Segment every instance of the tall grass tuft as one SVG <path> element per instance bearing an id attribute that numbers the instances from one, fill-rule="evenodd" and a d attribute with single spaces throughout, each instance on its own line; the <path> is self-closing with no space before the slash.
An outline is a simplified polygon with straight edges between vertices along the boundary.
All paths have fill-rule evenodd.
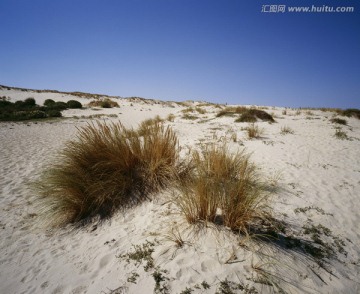
<path id="1" fill-rule="evenodd" d="M 260 129 L 258 125 L 254 123 L 250 124 L 246 128 L 247 134 L 249 139 L 258 138 L 263 134 L 263 129 Z"/>
<path id="2" fill-rule="evenodd" d="M 94 218 L 103 219 L 109 217 L 118 210 L 126 208 L 148 199 L 150 195 L 164 188 L 177 177 L 178 157 L 178 142 L 175 133 L 170 129 L 158 123 L 149 125 L 144 124 L 137 130 L 125 128 L 121 123 L 107 124 L 99 122 L 86 125 L 78 130 L 77 140 L 69 141 L 57 159 L 43 175 L 35 185 L 40 213 L 43 217 L 43 221 L 53 226 L 60 226 L 70 223 L 80 224 Z"/>
<path id="3" fill-rule="evenodd" d="M 249 157 L 245 152 L 230 154 L 225 146 L 220 147 L 212 146 L 201 153 L 197 151 L 193 152 L 192 160 L 193 168 L 190 176 L 186 183 L 180 184 L 180 192 L 175 201 L 189 223 L 195 223 L 199 221 L 211 222 L 224 225 L 234 230 L 246 233 L 253 222 L 268 216 L 267 212 L 268 195 L 265 191 L 261 182 L 260 177 L 254 164 L 250 162 Z"/>

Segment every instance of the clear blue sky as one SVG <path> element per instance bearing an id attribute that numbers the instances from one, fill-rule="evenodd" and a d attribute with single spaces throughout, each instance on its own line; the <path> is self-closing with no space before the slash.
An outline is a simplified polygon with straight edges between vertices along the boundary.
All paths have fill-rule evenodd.
<path id="1" fill-rule="evenodd" d="M 167 100 L 203 100 L 222 103 L 268 105 L 298 107 L 360 107 L 360 0 L 281 0 L 95 0 L 0 0 L 0 84 L 35 89 L 54 89 L 64 91 L 79 91 L 124 96 L 137 96 Z M 261 13 L 263 4 L 305 6 L 310 5 L 355 6 L 355 13 Z"/>

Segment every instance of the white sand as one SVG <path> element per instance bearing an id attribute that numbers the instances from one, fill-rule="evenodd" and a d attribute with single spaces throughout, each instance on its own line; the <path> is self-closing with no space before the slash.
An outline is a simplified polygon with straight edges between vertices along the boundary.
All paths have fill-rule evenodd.
<path id="1" fill-rule="evenodd" d="M 360 188 L 360 119 L 346 118 L 349 126 L 342 126 L 352 140 L 339 140 L 334 137 L 335 125 L 329 121 L 333 113 L 315 110 L 311 116 L 304 110 L 297 116 L 295 110 L 288 110 L 286 115 L 282 114 L 283 108 L 270 107 L 265 111 L 275 114 L 277 123 L 271 124 L 264 122 L 257 123 L 264 131 L 262 138 L 249 140 L 241 128 L 249 125 L 245 123 L 234 123 L 235 117 L 215 118 L 219 109 L 213 106 L 202 107 L 208 112 L 197 116 L 199 120 L 186 120 L 181 118 L 185 107 L 174 103 L 157 103 L 117 99 L 121 108 L 103 109 L 66 110 L 62 113 L 67 119 L 39 122 L 0 122 L 0 192 L 1 209 L 0 218 L 0 293 L 109 293 L 116 288 L 118 293 L 153 293 L 155 285 L 153 271 L 145 272 L 142 265 L 138 266 L 115 257 L 133 251 L 132 245 L 142 244 L 147 240 L 155 243 L 153 256 L 155 265 L 167 271 L 169 293 L 179 293 L 189 287 L 196 293 L 215 293 L 226 278 L 230 281 L 256 287 L 259 293 L 277 292 L 276 288 L 259 283 L 259 273 L 269 270 L 276 276 L 270 280 L 277 283 L 282 279 L 279 285 L 289 293 L 359 293 L 360 259 Z M 321 224 L 330 229 L 332 236 L 337 236 L 344 241 L 347 256 L 337 252 L 337 258 L 329 260 L 328 272 L 322 269 L 308 257 L 290 250 L 282 250 L 268 245 L 260 250 L 271 255 L 261 260 L 260 255 L 239 244 L 239 238 L 225 229 L 219 230 L 212 228 L 197 230 L 186 223 L 173 204 L 167 202 L 171 191 L 161 193 L 154 201 L 145 203 L 122 214 L 117 214 L 109 222 L 97 227 L 91 226 L 75 231 L 68 227 L 59 231 L 42 230 L 36 226 L 36 212 L 31 201 L 31 194 L 28 183 L 37 179 L 42 172 L 68 140 L 76 138 L 76 127 L 85 125 L 91 120 L 83 117 L 101 113 L 118 117 L 102 117 L 107 120 L 120 121 L 128 126 L 135 126 L 144 119 L 160 115 L 163 119 L 172 112 L 176 117 L 174 122 L 166 122 L 177 131 L 181 147 L 198 147 L 200 143 L 226 141 L 230 149 L 234 151 L 244 148 L 252 154 L 252 160 L 260 166 L 262 174 L 272 176 L 281 175 L 278 184 L 280 189 L 274 196 L 274 213 L 299 231 L 304 225 Z M 34 97 L 39 105 L 48 97 L 60 102 L 74 99 L 86 104 L 89 100 L 59 93 L 40 93 L 15 90 L 0 89 L 0 96 L 10 97 L 12 101 Z M 173 237 L 178 231 L 185 243 L 183 247 L 177 248 Z M 280 130 L 285 125 L 294 130 L 294 134 L 281 135 Z M 295 213 L 294 208 L 317 207 L 306 212 Z M 128 281 L 134 271 L 139 275 L 135 283 Z M 207 291 L 200 285 L 204 280 L 211 286 Z M 256 244 L 250 243 L 250 247 L 255 250 Z M 237 140 L 233 141 L 234 133 Z"/>

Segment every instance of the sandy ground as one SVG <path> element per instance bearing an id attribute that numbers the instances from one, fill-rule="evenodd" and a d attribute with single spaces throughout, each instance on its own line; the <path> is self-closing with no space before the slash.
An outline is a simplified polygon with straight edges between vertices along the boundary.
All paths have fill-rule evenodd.
<path id="1" fill-rule="evenodd" d="M 215 117 L 219 109 L 213 105 L 202 106 L 206 113 L 191 113 L 199 118 L 193 120 L 185 119 L 182 112 L 187 106 L 174 103 L 113 98 L 120 104 L 120 108 L 71 110 L 63 111 L 65 119 L 30 122 L 0 122 L 0 209 L 0 293 L 167 293 L 190 293 L 190 289 L 195 293 L 214 293 L 220 290 L 226 280 L 248 288 L 232 290 L 236 293 L 267 293 L 284 291 L 290 293 L 359 293 L 360 259 L 360 193 L 360 120 L 347 117 L 348 125 L 342 127 L 350 139 L 341 141 L 335 137 L 335 125 L 329 121 L 335 115 L 331 112 L 286 109 L 279 107 L 268 107 L 264 110 L 274 115 L 277 123 L 257 122 L 264 132 L 260 138 L 249 140 L 244 129 L 248 123 L 234 123 L 235 117 Z M 115 216 L 110 221 L 98 226 L 92 225 L 79 230 L 68 227 L 55 231 L 38 227 L 36 211 L 32 202 L 33 195 L 29 186 L 46 168 L 68 140 L 75 139 L 77 128 L 93 120 L 90 116 L 104 114 L 101 119 L 108 121 L 120 121 L 128 126 L 135 126 L 143 120 L 158 115 L 165 119 L 170 113 L 175 115 L 174 122 L 165 122 L 176 131 L 185 157 L 187 147 L 198 148 L 202 144 L 212 142 L 226 142 L 231 151 L 246 149 L 263 174 L 277 181 L 278 189 L 273 198 L 273 208 L 277 217 L 290 225 L 294 232 L 301 232 L 305 226 L 323 226 L 330 229 L 330 235 L 321 237 L 335 248 L 335 256 L 327 261 L 326 270 L 308 256 L 297 251 L 251 241 L 244 246 L 241 242 L 242 238 L 227 230 L 213 227 L 203 228 L 189 226 L 169 199 L 171 191 L 161 193 L 152 201 Z M 78 100 L 85 105 L 90 100 L 60 93 L 40 93 L 1 89 L 0 96 L 7 96 L 13 101 L 34 97 L 39 105 L 49 98 L 59 101 Z M 143 263 L 137 265 L 118 256 L 134 251 L 134 245 L 148 244 L 153 250 L 154 268 L 146 272 Z M 153 273 L 159 273 L 164 279 L 157 288 Z M 283 126 L 291 128 L 294 134 L 280 134 Z M 175 241 L 180 237 L 185 243 L 179 248 Z M 341 242 L 344 252 L 335 245 Z"/>

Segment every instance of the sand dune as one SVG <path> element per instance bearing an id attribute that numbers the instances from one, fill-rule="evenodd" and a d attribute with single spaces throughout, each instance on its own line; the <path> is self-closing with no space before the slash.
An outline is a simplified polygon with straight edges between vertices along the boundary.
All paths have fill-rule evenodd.
<path id="1" fill-rule="evenodd" d="M 224 280 L 249 287 L 247 289 L 233 289 L 234 293 L 262 293 L 278 292 L 280 288 L 290 293 L 359 293 L 360 257 L 360 231 L 358 225 L 360 221 L 360 119 L 346 118 L 348 125 L 342 127 L 350 139 L 342 140 L 335 138 L 335 125 L 329 121 L 335 114 L 318 110 L 300 111 L 275 107 L 268 107 L 264 109 L 275 116 L 276 123 L 258 122 L 258 126 L 263 129 L 263 136 L 249 140 L 244 129 L 248 123 L 234 123 L 235 117 L 215 117 L 219 110 L 215 105 L 202 106 L 206 113 L 192 112 L 197 118 L 192 120 L 184 118 L 183 110 L 187 108 L 184 104 L 147 102 L 114 97 L 120 108 L 64 110 L 64 119 L 40 121 L 0 122 L 0 189 L 1 212 L 0 217 L 0 293 L 154 293 L 157 284 L 152 273 L 157 272 L 164 278 L 156 292 L 161 293 L 180 293 L 188 288 L 195 293 L 214 293 L 220 290 Z M 297 251 L 264 244 L 260 251 L 259 244 L 252 240 L 246 247 L 239 243 L 240 238 L 228 230 L 214 227 L 200 228 L 189 226 L 169 199 L 171 191 L 163 192 L 152 201 L 144 203 L 123 213 L 118 213 L 109 221 L 101 225 L 90 225 L 78 231 L 69 226 L 60 230 L 42 229 L 37 224 L 37 213 L 32 201 L 33 195 L 28 185 L 36 179 L 68 141 L 75 138 L 77 128 L 91 121 L 89 116 L 102 114 L 105 121 L 120 121 L 127 126 L 135 126 L 145 119 L 158 115 L 165 119 L 171 112 L 175 117 L 173 122 L 166 121 L 176 132 L 186 157 L 186 147 L 197 148 L 206 142 L 226 142 L 230 150 L 235 151 L 245 148 L 264 174 L 277 180 L 280 187 L 274 196 L 273 208 L 278 218 L 290 224 L 294 230 L 300 232 L 304 226 L 323 226 L 331 230 L 331 236 L 324 236 L 336 249 L 336 256 L 329 260 L 326 271 L 313 260 Z M 78 100 L 84 105 L 88 103 L 89 99 L 62 93 L 41 93 L 1 88 L 0 95 L 8 97 L 13 101 L 34 97 L 39 105 L 49 98 L 59 101 Z M 148 272 L 143 269 L 144 264 L 138 265 L 118 257 L 134 250 L 133 245 L 145 244 L 149 241 L 154 250 L 152 256 L 157 267 Z M 281 134 L 281 129 L 284 125 L 292 129 L 293 133 Z M 176 238 L 179 234 L 184 242 L 182 247 L 176 247 Z M 340 252 L 339 241 L 347 254 Z M 268 254 L 267 259 L 255 250 Z M 196 108 L 199 102 L 188 102 Z"/>

